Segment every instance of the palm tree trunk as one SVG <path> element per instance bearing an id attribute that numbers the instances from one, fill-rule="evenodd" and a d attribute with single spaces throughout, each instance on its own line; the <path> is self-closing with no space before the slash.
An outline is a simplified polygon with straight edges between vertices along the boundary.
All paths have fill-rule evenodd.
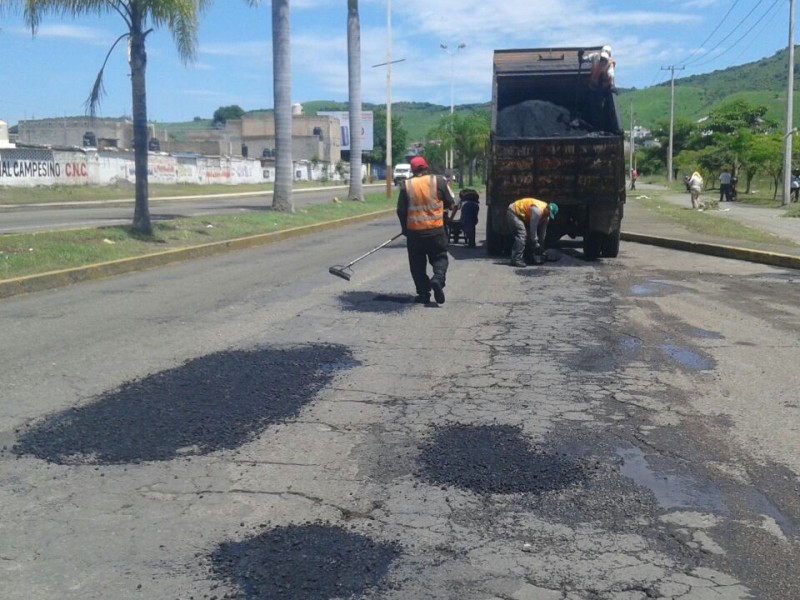
<path id="1" fill-rule="evenodd" d="M 349 117 L 350 127 L 350 169 L 349 200 L 363 201 L 363 193 L 361 173 L 362 167 L 362 150 L 363 144 L 362 127 L 361 82 L 360 23 L 359 17 L 358 0 L 348 0 L 347 36 L 348 56 Z"/>
<path id="2" fill-rule="evenodd" d="M 148 181 L 147 111 L 146 88 L 146 66 L 145 35 L 141 27 L 144 20 L 141 14 L 133 11 L 132 18 L 133 22 L 129 44 L 129 60 L 131 73 L 135 178 L 135 204 L 133 222 L 133 229 L 141 234 L 152 235 L 152 226 L 149 212 Z"/>
<path id="3" fill-rule="evenodd" d="M 273 196 L 273 209 L 286 212 L 294 212 L 292 193 L 292 123 L 291 78 L 290 32 L 289 13 L 289 0 L 272 0 L 273 69 L 275 139 L 276 161 L 276 177 Z"/>

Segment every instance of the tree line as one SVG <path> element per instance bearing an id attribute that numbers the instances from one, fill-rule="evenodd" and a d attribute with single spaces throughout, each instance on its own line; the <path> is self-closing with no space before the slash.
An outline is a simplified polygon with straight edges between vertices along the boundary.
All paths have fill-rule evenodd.
<path id="1" fill-rule="evenodd" d="M 749 193 L 753 179 L 758 175 L 770 179 L 774 199 L 781 188 L 783 179 L 783 159 L 784 139 L 778 123 L 766 117 L 767 107 L 754 105 L 741 98 L 724 104 L 710 112 L 706 118 L 696 122 L 683 118 L 676 118 L 673 123 L 673 178 L 699 171 L 707 181 L 716 181 L 723 168 L 727 168 L 746 186 L 743 193 Z M 635 150 L 635 162 L 639 174 L 660 174 L 665 172 L 669 145 L 669 122 L 661 119 L 652 130 L 652 137 L 659 142 L 660 146 Z M 800 155 L 794 150 L 793 163 L 797 162 Z"/>

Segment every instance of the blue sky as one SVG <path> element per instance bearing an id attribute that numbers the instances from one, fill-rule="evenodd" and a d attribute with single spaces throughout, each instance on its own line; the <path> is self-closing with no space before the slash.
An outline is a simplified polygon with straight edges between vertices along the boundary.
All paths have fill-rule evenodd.
<path id="1" fill-rule="evenodd" d="M 623 87 L 647 88 L 670 78 L 666 66 L 686 66 L 676 77 L 722 69 L 768 57 L 788 45 L 789 0 L 519 0 L 515 2 L 486 0 L 360 0 L 359 5 L 362 33 L 362 102 L 386 103 L 387 68 L 372 66 L 387 60 L 387 7 L 391 1 L 391 58 L 400 61 L 391 67 L 391 100 L 427 102 L 449 106 L 452 92 L 455 104 L 485 102 L 491 98 L 492 51 L 501 48 L 611 45 L 617 65 L 617 85 Z M 242 0 L 217 0 L 201 18 L 196 61 L 184 66 L 167 30 L 156 30 L 148 37 L 148 119 L 159 122 L 189 121 L 195 117 L 210 118 L 217 107 L 236 104 L 247 110 L 272 107 L 271 20 L 270 2 L 252 9 Z M 111 44 L 125 29 L 119 16 L 68 18 L 46 16 L 34 38 L 19 15 L 0 14 L 0 79 L 4 84 L 0 102 L 0 119 L 12 125 L 23 119 L 82 115 L 89 90 Z M 346 19 L 347 3 L 343 0 L 290 0 L 291 12 L 293 102 L 347 99 Z M 105 96 L 97 113 L 104 118 L 130 115 L 130 88 L 124 44 L 114 50 L 106 70 Z M 446 43 L 451 53 L 439 48 Z"/>

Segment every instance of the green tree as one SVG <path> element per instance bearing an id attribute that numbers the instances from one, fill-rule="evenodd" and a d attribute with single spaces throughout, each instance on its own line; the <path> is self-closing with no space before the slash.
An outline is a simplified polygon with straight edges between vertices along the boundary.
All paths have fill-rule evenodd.
<path id="1" fill-rule="evenodd" d="M 378 110 L 374 112 L 374 144 L 373 149 L 370 155 L 370 160 L 375 164 L 386 164 L 386 110 Z M 401 162 L 406 153 L 406 149 L 408 142 L 408 132 L 403 125 L 400 117 L 392 115 L 392 156 L 396 158 L 397 162 Z M 391 177 L 391 172 L 387 175 Z"/>
<path id="2" fill-rule="evenodd" d="M 94 14 L 116 13 L 122 18 L 127 29 L 112 45 L 98 74 L 87 102 L 88 111 L 93 117 L 103 92 L 102 80 L 104 68 L 112 51 L 119 41 L 127 38 L 132 94 L 133 128 L 135 175 L 135 202 L 133 222 L 133 230 L 146 235 L 153 234 L 149 210 L 148 183 L 148 138 L 146 88 L 146 38 L 155 28 L 166 27 L 172 35 L 182 60 L 186 63 L 194 59 L 197 43 L 198 17 L 209 4 L 209 0 L 0 0 L 6 7 L 24 6 L 24 19 L 34 35 L 37 31 L 43 17 L 48 14 L 79 16 Z M 249 4 L 254 5 L 259 0 L 248 0 Z"/>
<path id="3" fill-rule="evenodd" d="M 280 211 L 294 213 L 292 193 L 292 167 L 292 115 L 291 92 L 291 72 L 289 0 L 272 0 L 273 70 L 276 177 L 273 195 L 273 209 Z"/>
<path id="4" fill-rule="evenodd" d="M 245 112 L 239 105 L 230 105 L 228 106 L 219 107 L 213 114 L 213 123 L 218 124 L 216 123 L 224 124 L 229 120 L 236 120 L 241 119 Z"/>
<path id="5" fill-rule="evenodd" d="M 362 149 L 363 145 L 362 126 L 361 85 L 361 64 L 360 25 L 358 5 L 358 0 L 348 0 L 347 33 L 348 79 L 350 140 L 350 176 L 348 196 L 350 200 L 363 201 L 363 191 L 361 175 L 362 167 Z"/>
<path id="6" fill-rule="evenodd" d="M 765 117 L 768 110 L 766 106 L 755 106 L 743 100 L 733 100 L 710 112 L 709 117 L 702 125 L 705 130 L 726 135 L 732 135 L 743 128 L 755 133 L 767 133 L 775 129 L 777 124 Z"/>
<path id="7" fill-rule="evenodd" d="M 490 117 L 487 111 L 473 111 L 460 121 L 456 130 L 456 143 L 458 144 L 459 184 L 463 187 L 465 164 L 468 172 L 468 185 L 473 186 L 476 167 L 485 157 L 486 149 L 490 133 Z"/>
<path id="8" fill-rule="evenodd" d="M 645 168 L 639 170 L 643 173 L 648 172 L 654 172 L 655 166 L 652 159 L 657 157 L 661 164 L 660 170 L 666 170 L 667 154 L 669 150 L 669 120 L 659 120 L 651 132 L 654 139 L 658 141 L 661 146 L 645 151 Z M 697 144 L 697 126 L 689 119 L 680 117 L 673 120 L 673 158 L 686 149 L 695 149 L 702 144 Z M 673 167 L 677 168 L 673 159 Z"/>
<path id="9" fill-rule="evenodd" d="M 458 165 L 459 173 L 459 184 L 463 187 L 463 178 L 465 171 L 469 172 L 469 185 L 473 185 L 475 166 L 480 158 L 484 156 L 490 128 L 489 115 L 484 111 L 475 111 L 465 114 L 459 113 L 449 114 L 442 117 L 437 125 L 428 132 L 425 153 L 426 158 L 430 164 L 438 164 L 450 147 L 454 148 L 454 164 Z"/>

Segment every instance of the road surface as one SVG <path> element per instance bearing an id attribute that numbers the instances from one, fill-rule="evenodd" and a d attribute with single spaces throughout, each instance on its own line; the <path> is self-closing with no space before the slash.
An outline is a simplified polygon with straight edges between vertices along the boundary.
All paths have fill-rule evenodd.
<path id="1" fill-rule="evenodd" d="M 361 254 L 396 233 L 397 223 L 389 219 L 255 249 L 1 301 L 3 341 L 0 365 L 0 579 L 6 600 L 269 598 L 296 600 L 331 598 L 504 600 L 793 599 L 800 597 L 800 450 L 797 355 L 800 336 L 800 276 L 797 272 L 625 243 L 618 259 L 585 263 L 579 250 L 563 249 L 559 261 L 519 270 L 464 246 L 453 246 L 444 306 L 415 306 L 403 239 L 356 264 L 350 283 L 329 275 L 326 268 Z"/>

